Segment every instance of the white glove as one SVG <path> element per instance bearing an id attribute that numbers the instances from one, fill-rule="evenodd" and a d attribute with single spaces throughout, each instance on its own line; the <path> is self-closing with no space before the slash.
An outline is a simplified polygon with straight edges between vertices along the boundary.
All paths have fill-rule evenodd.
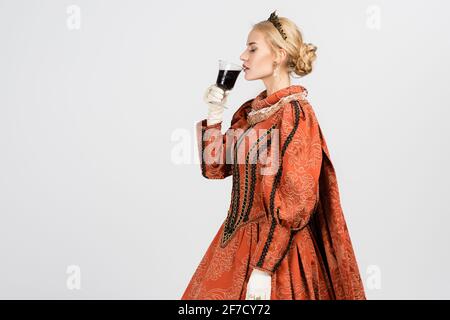
<path id="1" fill-rule="evenodd" d="M 258 269 L 253 269 L 248 282 L 247 287 L 246 296 L 246 300 L 271 300 L 271 275 L 268 273 Z"/>
<path id="2" fill-rule="evenodd" d="M 230 91 L 225 91 L 219 87 L 215 83 L 214 85 L 209 86 L 206 91 L 203 98 L 204 102 L 208 104 L 208 110 L 207 125 L 210 125 L 218 123 L 222 121 L 224 109 L 225 108 L 225 103 L 227 102 L 227 98 Z"/>

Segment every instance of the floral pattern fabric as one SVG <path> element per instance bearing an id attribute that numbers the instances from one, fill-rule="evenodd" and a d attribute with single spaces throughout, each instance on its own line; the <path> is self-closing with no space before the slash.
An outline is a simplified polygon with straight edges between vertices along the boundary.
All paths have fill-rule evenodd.
<path id="1" fill-rule="evenodd" d="M 220 227 L 194 273 L 181 299 L 245 299 L 246 288 L 251 272 L 255 268 L 268 272 L 272 275 L 271 299 L 366 299 L 355 255 L 341 206 L 336 175 L 324 137 L 312 107 L 306 98 L 307 90 L 298 84 L 279 90 L 268 96 L 266 91 L 261 92 L 256 98 L 246 101 L 233 115 L 230 128 L 222 135 L 222 122 L 208 126 L 205 119 L 197 123 L 197 134 L 202 175 L 209 179 L 223 179 L 231 176 L 233 180 L 231 201 L 227 216 Z M 296 98 L 287 101 L 267 118 L 249 122 L 248 115 L 273 105 L 291 95 Z"/>

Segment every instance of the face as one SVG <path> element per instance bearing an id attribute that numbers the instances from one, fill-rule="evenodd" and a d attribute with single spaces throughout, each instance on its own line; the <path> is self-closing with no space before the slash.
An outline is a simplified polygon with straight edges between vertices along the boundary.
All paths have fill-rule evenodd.
<path id="1" fill-rule="evenodd" d="M 264 38 L 263 34 L 257 31 L 253 30 L 249 34 L 247 40 L 247 46 L 245 51 L 241 54 L 240 58 L 243 62 L 243 66 L 248 67 L 244 71 L 246 80 L 252 80 L 263 79 L 272 76 L 274 68 L 273 64 L 275 60 L 275 56 Z"/>

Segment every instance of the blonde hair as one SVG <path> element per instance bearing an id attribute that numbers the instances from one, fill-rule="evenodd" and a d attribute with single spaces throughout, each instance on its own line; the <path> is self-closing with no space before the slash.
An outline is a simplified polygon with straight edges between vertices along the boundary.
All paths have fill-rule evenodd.
<path id="1" fill-rule="evenodd" d="M 264 20 L 253 25 L 252 29 L 260 32 L 264 34 L 266 40 L 273 51 L 276 55 L 276 48 L 281 48 L 285 49 L 288 55 L 286 62 L 286 66 L 290 74 L 294 73 L 302 77 L 312 72 L 312 65 L 316 58 L 316 53 L 317 47 L 310 43 L 304 43 L 302 35 L 296 24 L 287 18 L 283 17 L 278 17 L 280 23 L 284 32 L 288 38 L 285 40 L 276 27 L 270 21 Z"/>

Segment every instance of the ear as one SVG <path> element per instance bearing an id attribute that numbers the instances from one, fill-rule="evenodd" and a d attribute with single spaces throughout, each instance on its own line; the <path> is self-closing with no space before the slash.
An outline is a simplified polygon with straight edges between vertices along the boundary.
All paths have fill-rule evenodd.
<path id="1" fill-rule="evenodd" d="M 282 64 L 285 60 L 286 61 L 288 55 L 287 54 L 286 50 L 282 48 L 279 48 L 277 51 L 276 56 L 276 60 L 278 64 Z"/>
<path id="2" fill-rule="evenodd" d="M 285 49 L 281 48 L 279 49 L 280 63 L 286 61 L 288 55 Z"/>

